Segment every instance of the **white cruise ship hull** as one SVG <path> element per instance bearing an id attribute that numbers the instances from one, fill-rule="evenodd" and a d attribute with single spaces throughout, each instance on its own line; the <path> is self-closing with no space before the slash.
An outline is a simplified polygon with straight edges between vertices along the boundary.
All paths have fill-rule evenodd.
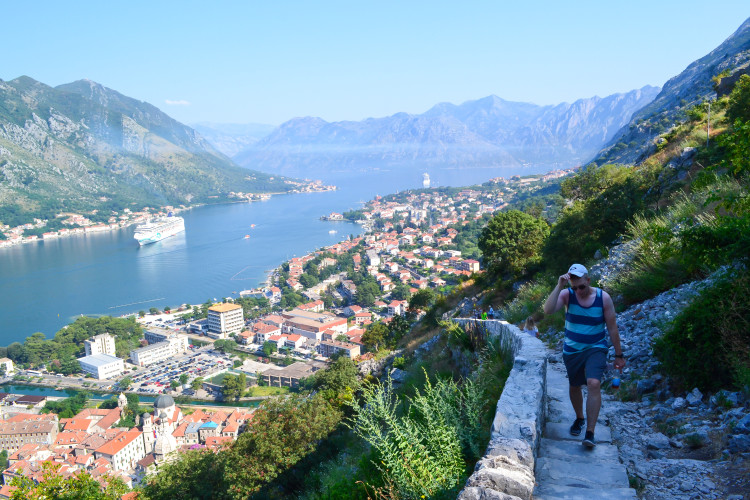
<path id="1" fill-rule="evenodd" d="M 157 242 L 184 231 L 184 220 L 180 217 L 168 217 L 137 226 L 134 237 L 141 246 Z"/>

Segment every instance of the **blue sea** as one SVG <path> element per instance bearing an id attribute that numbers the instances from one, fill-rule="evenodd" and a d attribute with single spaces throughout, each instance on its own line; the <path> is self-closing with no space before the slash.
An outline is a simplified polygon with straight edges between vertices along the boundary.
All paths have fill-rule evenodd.
<path id="1" fill-rule="evenodd" d="M 23 340 L 34 332 L 42 332 L 48 338 L 81 315 L 124 315 L 155 307 L 159 309 L 184 303 L 195 304 L 225 297 L 236 297 L 239 291 L 255 287 L 265 280 L 267 272 L 294 256 L 299 256 L 360 233 L 361 227 L 353 223 L 320 221 L 322 215 L 359 208 L 374 196 L 422 187 L 422 171 L 399 172 L 394 170 L 371 173 L 345 172 L 332 173 L 324 181 L 338 185 L 339 190 L 329 192 L 275 196 L 264 202 L 227 204 L 199 207 L 180 213 L 185 220 L 186 232 L 141 248 L 133 238 L 134 226 L 104 233 L 72 236 L 0 249 L 0 346 Z M 491 168 L 469 168 L 452 170 L 427 170 L 434 185 L 460 186 L 484 182 L 496 176 L 508 177 L 522 172 Z"/>

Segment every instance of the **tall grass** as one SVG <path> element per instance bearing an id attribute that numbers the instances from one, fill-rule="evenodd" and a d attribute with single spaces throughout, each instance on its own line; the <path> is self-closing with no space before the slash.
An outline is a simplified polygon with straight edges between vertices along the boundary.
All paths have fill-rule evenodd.
<path id="1" fill-rule="evenodd" d="M 613 292 L 621 294 L 626 303 L 640 302 L 681 284 L 704 275 L 746 253 L 742 242 L 748 238 L 747 227 L 750 223 L 750 217 L 745 209 L 729 211 L 725 208 L 727 200 L 733 200 L 747 195 L 742 185 L 734 179 L 721 177 L 690 194 L 680 193 L 672 205 L 664 213 L 650 217 L 637 215 L 627 224 L 626 237 L 637 242 L 634 258 L 628 268 L 612 281 Z M 735 209 L 743 204 L 734 204 Z"/>
<path id="2" fill-rule="evenodd" d="M 536 316 L 538 319 L 542 313 L 542 307 L 555 285 L 554 280 L 549 276 L 544 276 L 533 281 L 528 282 L 520 287 L 514 298 L 501 309 L 501 314 L 504 319 L 510 323 L 518 324 L 530 316 Z"/>
<path id="3" fill-rule="evenodd" d="M 400 404 L 393 391 L 390 377 L 385 383 L 363 387 L 363 405 L 352 404 L 353 413 L 349 425 L 352 430 L 371 445 L 377 453 L 379 463 L 374 464 L 382 473 L 386 483 L 397 497 L 405 499 L 430 498 L 457 489 L 464 470 L 464 466 L 458 429 L 451 424 L 457 410 L 451 406 L 457 399 L 455 383 L 439 380 L 434 386 L 428 380 L 423 392 L 417 391 L 416 396 L 407 400 L 408 408 L 402 413 L 398 411 Z"/>
<path id="4" fill-rule="evenodd" d="M 352 415 L 347 424 L 352 431 L 370 445 L 373 469 L 380 472 L 381 478 L 366 485 L 369 497 L 394 499 L 429 498 L 454 498 L 476 460 L 481 456 L 489 440 L 489 424 L 494 414 L 494 403 L 499 397 L 512 365 L 511 352 L 503 348 L 498 338 L 488 337 L 482 327 L 464 329 L 453 323 L 442 324 L 446 332 L 433 352 L 440 353 L 435 359 L 428 355 L 408 370 L 413 373 L 417 368 L 422 374 L 418 385 L 414 373 L 399 390 L 394 390 L 391 379 L 381 384 L 365 384 L 359 405 L 353 402 L 351 406 Z M 439 367 L 445 367 L 443 359 L 446 353 L 460 350 L 474 365 L 470 375 L 461 379 L 450 373 L 431 378 L 426 374 L 439 372 Z"/>

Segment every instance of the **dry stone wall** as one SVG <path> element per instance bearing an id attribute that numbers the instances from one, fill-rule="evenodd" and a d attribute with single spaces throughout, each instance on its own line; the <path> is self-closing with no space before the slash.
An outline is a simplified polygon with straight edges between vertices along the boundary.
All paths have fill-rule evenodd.
<path id="1" fill-rule="evenodd" d="M 502 347 L 510 349 L 513 354 L 514 364 L 497 405 L 490 441 L 484 457 L 477 463 L 475 470 L 458 496 L 460 500 L 498 499 L 505 500 L 531 500 L 535 482 L 534 467 L 545 419 L 547 349 L 540 340 L 521 331 L 516 327 L 504 321 L 488 320 L 457 319 L 457 323 L 463 326 L 470 322 L 487 331 L 489 337 L 499 337 Z"/>

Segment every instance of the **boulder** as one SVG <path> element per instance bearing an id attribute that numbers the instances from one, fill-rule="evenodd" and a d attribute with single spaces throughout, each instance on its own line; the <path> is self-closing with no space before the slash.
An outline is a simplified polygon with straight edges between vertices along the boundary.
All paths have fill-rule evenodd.
<path id="1" fill-rule="evenodd" d="M 750 414 L 746 414 L 743 418 L 738 421 L 734 427 L 734 432 L 740 434 L 750 434 Z"/>
<path id="2" fill-rule="evenodd" d="M 648 435 L 645 440 L 647 444 L 647 448 L 652 450 L 661 449 L 666 449 L 670 448 L 670 443 L 668 437 L 662 433 L 653 433 L 655 434 Z"/>
<path id="3" fill-rule="evenodd" d="M 743 453 L 750 452 L 750 435 L 744 434 L 740 435 L 733 435 L 729 437 L 729 451 L 732 453 Z"/>
<path id="4" fill-rule="evenodd" d="M 642 380 L 638 380 L 636 388 L 638 394 L 644 394 L 649 393 L 654 391 L 656 387 L 655 381 L 651 379 L 646 379 Z"/>
<path id="5" fill-rule="evenodd" d="M 675 410 L 679 410 L 683 408 L 687 405 L 687 401 L 683 398 L 681 397 L 677 397 L 672 403 L 671 408 Z"/>
<path id="6" fill-rule="evenodd" d="M 703 395 L 698 388 L 694 388 L 686 397 L 686 400 L 689 406 L 692 407 L 698 406 L 701 402 Z"/>

